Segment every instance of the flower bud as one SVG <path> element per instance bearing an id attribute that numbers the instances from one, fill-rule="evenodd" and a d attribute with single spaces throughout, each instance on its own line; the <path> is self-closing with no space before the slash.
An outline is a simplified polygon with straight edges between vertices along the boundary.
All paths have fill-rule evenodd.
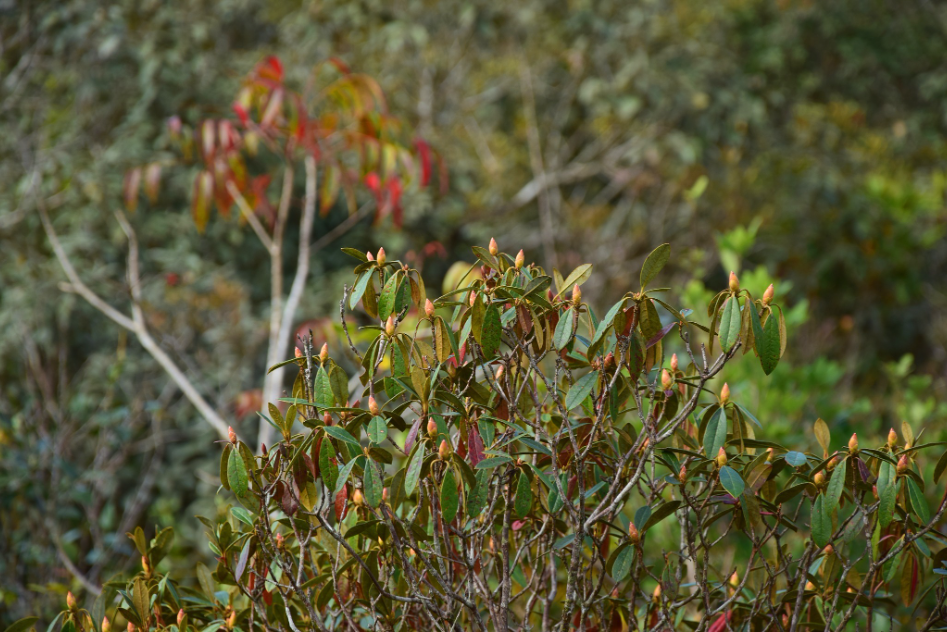
<path id="1" fill-rule="evenodd" d="M 728 403 L 730 398 L 730 391 L 729 387 L 726 382 L 721 389 L 719 398 L 722 406 Z"/>
<path id="2" fill-rule="evenodd" d="M 299 347 L 294 347 L 294 354 L 296 358 L 302 357 L 303 354 Z"/>
<path id="3" fill-rule="evenodd" d="M 126 631 L 129 632 L 136 632 L 137 628 L 133 623 L 129 621 L 127 624 Z"/>
<path id="4" fill-rule="evenodd" d="M 876 485 L 872 485 L 872 492 L 873 496 L 876 501 L 880 499 L 878 494 L 878 490 Z"/>
<path id="5" fill-rule="evenodd" d="M 910 466 L 910 462 L 908 458 L 907 454 L 903 454 L 898 461 L 896 470 L 898 475 L 904 475 L 908 470 Z"/>
<path id="6" fill-rule="evenodd" d="M 180 627 L 185 617 L 185 612 L 182 607 L 178 612 L 177 615 L 176 621 L 178 626 Z M 104 629 L 103 627 L 103 632 L 107 632 Z"/>
<path id="7" fill-rule="evenodd" d="M 151 576 L 152 572 L 152 568 L 149 560 L 146 556 L 142 556 L 141 561 L 142 566 L 143 570 L 147 576 Z"/>
<path id="8" fill-rule="evenodd" d="M 818 487 L 824 486 L 825 482 L 825 475 L 823 471 L 819 471 L 814 475 L 813 480 L 814 484 Z"/>
<path id="9" fill-rule="evenodd" d="M 606 370 L 612 371 L 616 368 L 616 364 L 615 357 L 613 352 L 609 352 L 605 357 L 604 362 L 604 366 Z"/>
<path id="10" fill-rule="evenodd" d="M 736 274 L 731 270 L 729 277 L 729 288 L 732 293 L 736 293 L 739 292 L 740 288 L 739 280 Z"/>
<path id="11" fill-rule="evenodd" d="M 385 332 L 390 338 L 395 332 L 395 325 L 394 316 L 390 315 L 385 323 Z"/>
<path id="12" fill-rule="evenodd" d="M 839 456 L 833 456 L 828 462 L 826 466 L 826 470 L 830 472 L 834 470 L 840 461 Z"/>
<path id="13" fill-rule="evenodd" d="M 677 372 L 679 367 L 679 363 L 677 354 L 672 354 L 670 362 L 670 367 L 672 372 Z"/>
<path id="14" fill-rule="evenodd" d="M 715 461 L 718 467 L 722 467 L 727 464 L 728 461 L 726 453 L 722 446 L 718 451 Z"/>
<path id="15" fill-rule="evenodd" d="M 582 295 L 581 289 L 577 283 L 573 288 L 572 295 L 572 300 L 573 304 L 578 305 L 581 303 Z"/>
<path id="16" fill-rule="evenodd" d="M 488 249 L 490 254 L 493 256 L 497 256 L 499 253 L 498 245 L 494 238 L 491 238 Z"/>
<path id="17" fill-rule="evenodd" d="M 630 521 L 628 528 L 628 533 L 629 539 L 632 544 L 638 544 L 640 541 L 640 534 L 634 523 Z"/>
<path id="18" fill-rule="evenodd" d="M 894 449 L 898 441 L 898 437 L 896 432 L 892 427 L 889 431 L 887 438 L 887 444 L 890 449 Z"/>
<path id="19" fill-rule="evenodd" d="M 235 432 L 232 427 L 233 426 L 228 426 L 228 438 L 231 444 L 236 444 L 237 442 L 237 436 Z"/>
<path id="20" fill-rule="evenodd" d="M 503 377 L 505 372 L 505 368 L 502 364 L 497 367 L 497 368 L 495 372 L 495 380 L 499 382 Z"/>
<path id="21" fill-rule="evenodd" d="M 425 299 L 425 305 L 424 310 L 427 317 L 433 317 L 435 312 L 435 308 L 433 304 L 429 299 Z"/>
<path id="22" fill-rule="evenodd" d="M 323 343 L 323 344 L 320 350 L 319 357 L 321 363 L 325 363 L 329 356 L 329 352 L 327 343 Z"/>
<path id="23" fill-rule="evenodd" d="M 729 583 L 731 587 L 736 588 L 740 582 L 738 573 L 735 569 L 729 578 Z"/>
<path id="24" fill-rule="evenodd" d="M 659 603 L 662 593 L 661 583 L 659 583 L 655 588 L 652 595 L 652 598 L 655 603 Z"/>
<path id="25" fill-rule="evenodd" d="M 767 449 L 766 463 L 771 463 L 774 455 L 774 451 L 772 447 L 768 448 Z"/>
<path id="26" fill-rule="evenodd" d="M 834 549 L 832 545 L 828 544 L 824 547 L 823 552 L 825 556 L 830 556 L 834 554 Z"/>
<path id="27" fill-rule="evenodd" d="M 817 589 L 812 581 L 807 581 L 804 591 L 814 591 Z"/>
<path id="28" fill-rule="evenodd" d="M 433 417 L 429 417 L 427 424 L 427 432 L 430 437 L 436 437 L 438 432 L 438 428 L 436 423 Z"/>
<path id="29" fill-rule="evenodd" d="M 285 546 L 285 543 L 283 535 L 279 533 L 277 533 L 275 537 L 276 545 L 278 550 L 283 550 Z"/>
<path id="30" fill-rule="evenodd" d="M 368 404 L 370 413 L 374 416 L 376 416 L 380 413 L 380 409 L 374 397 L 369 395 Z"/>
<path id="31" fill-rule="evenodd" d="M 382 267 L 386 262 L 386 255 L 385 251 L 382 246 L 378 251 L 376 258 L 377 263 Z"/>
<path id="32" fill-rule="evenodd" d="M 668 371 L 665 369 L 662 370 L 661 383 L 663 390 L 669 390 L 673 384 L 672 379 Z"/>
<path id="33" fill-rule="evenodd" d="M 367 250 L 366 255 L 368 261 L 375 261 L 375 259 L 374 254 Z"/>
<path id="34" fill-rule="evenodd" d="M 442 440 L 438 449 L 438 455 L 441 460 L 447 460 L 451 455 L 452 450 L 450 445 L 446 440 Z"/>
<path id="35" fill-rule="evenodd" d="M 71 610 L 76 609 L 77 605 L 77 601 L 75 597 L 71 591 L 68 591 L 66 597 L 66 601 L 67 607 Z"/>
<path id="36" fill-rule="evenodd" d="M 360 489 L 355 489 L 352 496 L 352 502 L 357 506 L 361 506 L 364 501 L 364 497 Z"/>
<path id="37" fill-rule="evenodd" d="M 848 447 L 851 454 L 858 454 L 858 446 L 857 433 L 853 433 L 848 443 Z"/>
<path id="38" fill-rule="evenodd" d="M 232 630 L 236 624 L 237 613 L 234 609 L 230 614 L 227 620 L 227 627 Z"/>
<path id="39" fill-rule="evenodd" d="M 770 284 L 763 294 L 762 299 L 762 303 L 768 306 L 772 301 L 774 297 L 774 285 Z"/>
<path id="40" fill-rule="evenodd" d="M 102 621 L 101 628 L 101 632 L 112 632 L 112 626 L 107 616 L 105 616 Z"/>
<path id="41" fill-rule="evenodd" d="M 471 292 L 469 299 L 469 304 L 472 308 L 476 303 L 477 299 L 477 295 L 473 292 Z"/>
<path id="42" fill-rule="evenodd" d="M 687 476 L 687 470 L 686 465 L 682 464 L 679 471 L 678 476 L 679 481 L 683 483 L 686 482 Z"/>
<path id="43" fill-rule="evenodd" d="M 382 496 L 382 501 L 386 503 L 388 502 L 389 496 L 389 488 L 384 486 Z"/>
<path id="44" fill-rule="evenodd" d="M 525 255 L 523 250 L 521 249 L 518 253 L 515 258 L 514 264 L 516 269 L 521 269 L 525 262 Z"/>

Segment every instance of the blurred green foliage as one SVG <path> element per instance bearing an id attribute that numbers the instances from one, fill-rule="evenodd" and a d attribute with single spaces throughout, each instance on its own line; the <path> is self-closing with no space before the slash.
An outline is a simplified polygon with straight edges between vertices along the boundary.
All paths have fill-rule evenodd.
<path id="1" fill-rule="evenodd" d="M 666 274 L 675 288 L 690 282 L 681 303 L 699 305 L 739 266 L 743 284 L 758 293 L 774 278 L 795 344 L 766 385 L 755 362 L 736 362 L 726 375 L 745 401 L 753 401 L 772 435 L 801 433 L 819 415 L 834 428 L 870 423 L 875 431 L 906 419 L 917 427 L 942 421 L 947 339 L 944 210 L 947 105 L 947 9 L 917 1 L 687 0 L 516 3 L 259 0 L 1 0 L 0 10 L 0 503 L 0 626 L 44 606 L 22 569 L 42 569 L 53 594 L 78 580 L 63 565 L 64 556 L 96 584 L 127 560 L 126 529 L 174 523 L 181 537 L 170 559 L 205 554 L 190 516 L 212 503 L 217 465 L 213 437 L 147 353 L 61 285 L 64 278 L 35 214 L 36 198 L 43 200 L 86 282 L 116 305 L 128 305 L 124 273 L 125 241 L 112 216 L 127 168 L 167 155 L 161 133 L 167 117 L 226 116 L 239 79 L 266 54 L 280 55 L 289 74 L 302 83 L 313 65 L 333 55 L 380 80 L 392 111 L 407 119 L 444 157 L 451 183 L 444 196 L 422 194 L 405 200 L 406 229 L 361 224 L 345 237 L 345 246 L 413 253 L 429 282 L 439 284 L 447 260 L 432 243 L 459 257 L 491 237 L 525 245 L 547 266 L 567 270 L 587 260 L 597 267 L 587 292 L 607 306 L 635 284 L 641 262 L 657 243 L 672 242 L 676 255 Z M 215 222 L 200 236 L 188 220 L 189 172 L 173 176 L 159 204 L 139 209 L 145 283 L 160 343 L 183 365 L 204 394 L 237 419 L 239 397 L 257 388 L 265 354 L 266 254 L 236 222 Z M 317 253 L 301 312 L 305 322 L 334 314 L 339 296 L 330 292 L 345 260 L 335 245 Z M 316 225 L 322 236 L 345 216 L 340 207 Z"/>

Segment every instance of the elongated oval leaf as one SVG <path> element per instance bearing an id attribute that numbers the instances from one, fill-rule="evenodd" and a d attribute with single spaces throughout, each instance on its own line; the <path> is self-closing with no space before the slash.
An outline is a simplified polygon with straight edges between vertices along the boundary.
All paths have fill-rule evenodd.
<path id="1" fill-rule="evenodd" d="M 468 499 L 467 509 L 468 517 L 473 518 L 477 518 L 484 508 L 486 503 L 489 491 L 489 483 L 491 474 L 491 470 L 485 469 L 477 472 L 476 477 L 476 483 Z"/>
<path id="2" fill-rule="evenodd" d="M 815 500 L 812 507 L 811 524 L 811 533 L 813 542 L 819 547 L 824 548 L 830 542 L 832 533 L 832 527 L 831 512 L 826 510 L 824 503 L 824 497 L 820 494 Z"/>
<path id="3" fill-rule="evenodd" d="M 640 280 L 641 288 L 644 289 L 647 285 L 665 266 L 669 260 L 671 251 L 669 243 L 664 243 L 651 252 L 646 259 L 642 267 L 640 275 Z"/>
<path id="4" fill-rule="evenodd" d="M 457 487 L 452 470 L 448 469 L 442 482 L 440 493 L 440 501 L 442 516 L 445 521 L 449 522 L 453 521 L 457 514 L 459 509 L 459 496 Z"/>
<path id="5" fill-rule="evenodd" d="M 716 457 L 721 447 L 723 447 L 726 441 L 727 427 L 727 420 L 722 408 L 718 408 L 712 415 L 706 427 L 704 434 L 704 448 L 706 457 L 712 459 Z"/>
<path id="6" fill-rule="evenodd" d="M 371 281 L 375 271 L 370 269 L 362 272 L 355 283 L 350 296 L 350 300 L 349 304 L 351 309 L 354 309 L 363 296 L 368 285 Z"/>
<path id="7" fill-rule="evenodd" d="M 554 333 L 553 339 L 553 343 L 557 349 L 562 350 L 569 344 L 572 338 L 575 318 L 575 310 L 572 307 L 561 314 Z"/>
<path id="8" fill-rule="evenodd" d="M 394 309 L 398 291 L 400 287 L 401 274 L 393 274 L 384 285 L 378 303 L 378 316 L 380 320 L 385 321 L 392 313 Z"/>
<path id="9" fill-rule="evenodd" d="M 581 404 L 591 393 L 598 379 L 598 373 L 594 371 L 579 378 L 572 386 L 568 392 L 565 401 L 565 406 L 566 410 L 570 410 Z"/>
<path id="10" fill-rule="evenodd" d="M 737 498 L 744 492 L 745 486 L 744 482 L 738 473 L 727 464 L 720 469 L 719 476 L 721 484 L 732 497 Z"/>
<path id="11" fill-rule="evenodd" d="M 335 404 L 331 381 L 327 372 L 324 367 L 320 367 L 316 374 L 314 395 L 316 405 L 323 407 L 331 407 Z"/>
<path id="12" fill-rule="evenodd" d="M 379 445 L 387 439 L 388 427 L 384 418 L 380 416 L 374 416 L 368 424 L 368 436 L 372 443 Z"/>
<path id="13" fill-rule="evenodd" d="M 573 285 L 580 285 L 583 283 L 590 277 L 592 269 L 592 264 L 582 264 L 575 269 L 566 279 L 563 283 L 562 287 L 559 288 L 559 295 L 565 295 L 572 290 Z"/>
<path id="14" fill-rule="evenodd" d="M 328 434 L 334 438 L 359 448 L 361 450 L 361 445 L 358 440 L 353 437 L 348 431 L 338 426 L 326 426 L 322 429 Z"/>
<path id="15" fill-rule="evenodd" d="M 518 479 L 514 502 L 514 509 L 516 516 L 520 519 L 525 518 L 531 508 L 533 497 L 529 479 L 525 472 L 521 472 Z"/>
<path id="16" fill-rule="evenodd" d="M 319 455 L 319 461 L 320 473 L 328 490 L 335 490 L 338 480 L 338 467 L 333 461 L 336 456 L 334 448 L 328 437 L 323 437 L 320 448 Z"/>
<path id="17" fill-rule="evenodd" d="M 626 578 L 630 572 L 634 557 L 635 551 L 633 546 L 627 546 L 618 553 L 612 566 L 611 575 L 616 582 L 620 582 Z"/>
<path id="18" fill-rule="evenodd" d="M 719 336 L 721 347 L 725 352 L 729 352 L 736 343 L 739 337 L 741 325 L 741 313 L 739 303 L 736 297 L 730 297 L 724 304 L 719 327 Z"/>
<path id="19" fill-rule="evenodd" d="M 484 358 L 489 359 L 493 357 L 499 348 L 502 332 L 502 327 L 499 309 L 495 305 L 491 305 L 487 309 L 484 316 L 481 334 L 481 345 L 483 352 Z"/>
<path id="20" fill-rule="evenodd" d="M 838 507 L 844 486 L 848 460 L 846 456 L 836 467 L 833 471 L 826 490 L 826 495 L 824 503 L 826 511 L 830 514 L 834 509 Z"/>
<path id="21" fill-rule="evenodd" d="M 910 500 L 911 506 L 915 514 L 919 519 L 922 526 L 926 526 L 930 521 L 930 510 L 922 491 L 916 482 L 911 477 L 905 477 L 907 489 Z"/>
<path id="22" fill-rule="evenodd" d="M 30 616 L 18 620 L 6 628 L 4 632 L 26 632 L 35 625 L 35 624 L 39 619 L 38 617 Z"/>
<path id="23" fill-rule="evenodd" d="M 406 496 L 412 496 L 417 487 L 421 472 L 424 459 L 424 445 L 420 443 L 417 449 L 411 459 L 405 477 L 405 488 Z"/>
<path id="24" fill-rule="evenodd" d="M 383 492 L 383 486 L 379 472 L 380 466 L 371 460 L 367 460 L 363 479 L 364 495 L 367 504 L 372 507 L 378 507 L 381 503 Z"/>
<path id="25" fill-rule="evenodd" d="M 780 332 L 776 318 L 771 314 L 763 327 L 762 337 L 756 337 L 756 348 L 760 358 L 761 367 L 766 375 L 771 374 L 778 364 L 781 354 L 781 343 Z M 755 311 L 751 305 L 748 309 Z"/>
<path id="26" fill-rule="evenodd" d="M 227 476 L 231 490 L 240 498 L 245 497 L 249 491 L 249 484 L 246 466 L 238 450 L 232 450 L 228 459 Z"/>
<path id="27" fill-rule="evenodd" d="M 338 494 L 343 490 L 353 469 L 357 462 L 358 458 L 357 457 L 350 460 L 338 473 L 337 479 L 334 488 L 332 488 L 333 493 Z"/>

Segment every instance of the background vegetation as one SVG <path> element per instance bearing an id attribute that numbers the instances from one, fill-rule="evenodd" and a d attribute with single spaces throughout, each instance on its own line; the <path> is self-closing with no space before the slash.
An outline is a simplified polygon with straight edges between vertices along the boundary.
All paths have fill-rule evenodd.
<path id="1" fill-rule="evenodd" d="M 43 203 L 86 283 L 117 305 L 127 304 L 126 240 L 114 217 L 127 169 L 171 154 L 164 125 L 173 114 L 192 126 L 207 117 L 227 117 L 241 79 L 266 55 L 280 55 L 289 79 L 304 85 L 313 66 L 333 56 L 379 80 L 391 110 L 439 151 L 449 173 L 445 190 L 409 190 L 404 197 L 404 228 L 363 220 L 339 242 L 315 252 L 298 322 L 336 346 L 332 320 L 346 260 L 337 247 L 385 248 L 420 269 L 429 285 L 440 286 L 449 260 L 470 257 L 469 246 L 497 239 L 527 246 L 531 258 L 566 272 L 588 260 L 597 270 L 585 291 L 604 309 L 633 286 L 644 257 L 659 243 L 672 242 L 676 259 L 663 273 L 671 286 L 688 288 L 673 303 L 699 306 L 724 284 L 731 268 L 757 296 L 776 277 L 778 301 L 787 305 L 792 350 L 768 380 L 750 359 L 728 366 L 725 377 L 774 437 L 804 438 L 817 415 L 841 438 L 862 427 L 880 433 L 906 419 L 930 441 L 945 439 L 942 398 L 947 341 L 944 222 L 947 81 L 947 12 L 927 0 L 810 2 L 746 0 L 563 3 L 385 2 L 8 0 L 0 3 L 0 603 L 0 625 L 60 606 L 66 589 L 101 584 L 133 559 L 126 531 L 174 525 L 179 535 L 165 565 L 211 558 L 193 514 L 214 515 L 218 452 L 212 431 L 140 344 L 60 285 L 65 281 L 35 209 Z M 191 170 L 168 175 L 159 204 L 142 204 L 135 217 L 155 338 L 240 432 L 256 427 L 254 392 L 265 365 L 269 301 L 267 253 L 237 220 L 213 222 L 200 234 L 190 219 Z M 347 217 L 341 202 L 313 230 L 318 239 Z"/>

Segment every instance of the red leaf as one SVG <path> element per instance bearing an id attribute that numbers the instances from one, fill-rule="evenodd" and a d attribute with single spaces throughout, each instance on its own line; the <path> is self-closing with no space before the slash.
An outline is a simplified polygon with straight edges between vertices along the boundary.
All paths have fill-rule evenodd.
<path id="1" fill-rule="evenodd" d="M 470 424 L 468 427 L 468 437 L 469 459 L 470 464 L 475 468 L 479 462 L 483 460 L 484 456 L 483 452 L 484 448 L 483 443 L 476 424 Z"/>
<path id="2" fill-rule="evenodd" d="M 239 103 L 235 102 L 232 107 L 235 113 L 240 121 L 242 125 L 247 126 L 249 122 L 249 115 L 245 107 Z"/>
<path id="3" fill-rule="evenodd" d="M 410 452 L 410 451 L 413 446 L 419 432 L 421 424 L 421 418 L 419 417 L 412 426 L 409 431 L 406 438 L 405 442 L 404 449 L 406 453 Z"/>
<path id="4" fill-rule="evenodd" d="M 708 632 L 720 632 L 726 629 L 729 621 L 731 621 L 733 614 L 731 610 L 726 613 L 719 616 L 715 622 L 708 628 Z"/>
<path id="5" fill-rule="evenodd" d="M 422 187 L 426 187 L 430 181 L 432 168 L 430 147 L 424 140 L 419 138 L 415 142 L 416 147 L 420 161 L 421 167 L 421 176 L 420 183 Z"/>
<path id="6" fill-rule="evenodd" d="M 389 195 L 388 200 L 388 204 L 392 210 L 393 216 L 393 221 L 396 227 L 401 228 L 403 223 L 403 215 L 402 208 L 400 204 L 400 198 L 402 194 L 402 187 L 400 179 L 394 178 L 389 181 L 387 186 Z"/>
<path id="7" fill-rule="evenodd" d="M 346 503 L 348 496 L 348 484 L 346 484 L 335 497 L 334 504 L 334 508 L 337 521 L 341 521 L 348 512 L 349 507 Z"/>
<path id="8" fill-rule="evenodd" d="M 282 105 L 284 96 L 284 92 L 281 88 L 277 88 L 272 93 L 262 116 L 260 123 L 261 127 L 271 127 L 276 121 L 278 116 L 282 110 Z"/>
<path id="9" fill-rule="evenodd" d="M 261 78 L 280 83 L 283 78 L 283 67 L 281 62 L 277 56 L 268 56 L 256 67 L 256 74 Z"/>

